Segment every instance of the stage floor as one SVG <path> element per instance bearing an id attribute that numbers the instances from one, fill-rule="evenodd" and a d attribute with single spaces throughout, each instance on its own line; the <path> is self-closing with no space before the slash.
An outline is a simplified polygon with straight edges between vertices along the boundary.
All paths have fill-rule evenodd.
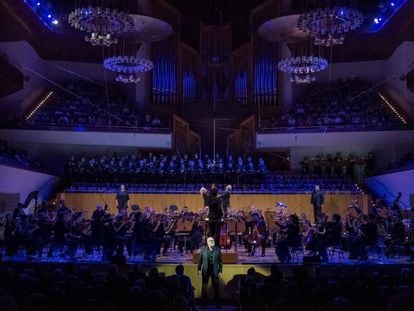
<path id="1" fill-rule="evenodd" d="M 366 261 L 350 260 L 348 252 L 328 248 L 329 262 L 322 265 L 352 265 L 359 264 L 382 265 L 406 265 L 404 264 L 414 265 L 414 262 L 408 262 L 409 256 L 400 255 L 389 258 L 385 256 L 382 249 L 368 252 L 370 258 Z M 3 256 L 0 261 L 7 262 L 41 262 L 45 263 L 49 262 L 58 263 L 104 263 L 100 252 L 89 256 L 84 256 L 83 251 L 79 249 L 74 259 L 64 255 L 58 255 L 50 257 L 45 253 L 40 257 L 36 256 L 29 258 L 26 256 L 25 251 L 21 251 L 16 255 L 11 257 Z M 236 253 L 238 260 L 233 264 L 248 265 L 270 265 L 275 263 L 281 264 L 275 253 L 275 249 L 271 247 L 266 248 L 265 256 L 261 256 L 261 250 L 256 251 L 255 255 L 249 256 L 247 250 L 243 247 L 238 247 L 237 252 L 234 248 L 227 250 L 222 250 L 222 254 L 231 253 Z M 179 253 L 177 250 L 173 250 L 166 256 L 157 256 L 155 264 L 194 264 L 193 255 L 189 252 Z M 304 265 L 304 256 L 312 255 L 307 251 L 291 251 L 292 259 L 289 264 L 292 265 Z M 130 257 L 125 251 L 125 263 L 130 264 L 154 264 L 140 256 Z M 6 252 L 2 251 L 0 253 L 4 254 Z"/>

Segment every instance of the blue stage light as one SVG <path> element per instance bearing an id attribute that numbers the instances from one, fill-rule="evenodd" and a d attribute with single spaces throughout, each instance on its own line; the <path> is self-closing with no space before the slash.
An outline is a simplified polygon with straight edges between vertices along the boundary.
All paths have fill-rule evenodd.
<path id="1" fill-rule="evenodd" d="M 381 16 L 382 17 L 377 17 L 372 19 L 372 24 L 368 32 L 372 33 L 377 32 L 384 27 L 393 16 L 395 14 L 404 6 L 404 4 L 408 2 L 407 0 L 391 0 L 388 2 L 386 2 L 379 6 L 375 13 L 372 14 L 379 16 Z"/>
<path id="2" fill-rule="evenodd" d="M 49 15 L 47 16 L 49 19 L 53 17 L 52 16 L 51 14 L 47 14 Z"/>
<path id="3" fill-rule="evenodd" d="M 54 19 L 52 22 L 52 24 L 57 25 L 59 23 L 58 20 Z"/>
<path id="4" fill-rule="evenodd" d="M 37 6 L 40 6 L 40 2 L 37 2 Z"/>

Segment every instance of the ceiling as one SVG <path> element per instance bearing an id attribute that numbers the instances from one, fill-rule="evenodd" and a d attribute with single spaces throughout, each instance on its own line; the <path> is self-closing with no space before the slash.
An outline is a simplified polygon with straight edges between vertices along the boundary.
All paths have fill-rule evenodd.
<path id="1" fill-rule="evenodd" d="M 8 30 L 0 32 L 0 41 L 15 41 L 26 40 L 32 45 L 43 59 L 92 62 L 102 62 L 102 48 L 94 47 L 83 41 L 83 35 L 69 27 L 63 21 L 59 30 L 52 31 L 45 27 L 33 12 L 20 0 L 1 0 L 0 5 L 0 29 Z M 181 15 L 180 26 L 175 29 L 183 41 L 194 48 L 198 48 L 200 23 L 208 24 L 220 22 L 224 24 L 231 23 L 233 30 L 233 49 L 249 41 L 250 34 L 249 23 L 251 10 L 267 1 L 261 0 L 164 0 L 170 5 L 177 9 Z M 344 46 L 333 50 L 333 61 L 345 61 L 387 59 L 398 46 L 404 41 L 414 41 L 414 0 L 408 0 L 404 8 L 397 12 L 380 32 L 373 34 L 365 33 L 361 31 L 348 35 Z M 63 20 L 74 7 L 75 0 L 49 0 L 54 6 L 60 19 Z M 370 20 L 372 11 L 378 4 L 379 0 L 358 1 L 359 7 L 366 17 Z M 132 5 L 137 0 L 111 0 L 118 1 L 124 5 L 128 4 L 128 10 L 137 10 L 136 6 Z M 313 1 L 301 0 L 296 3 L 295 9 L 299 10 L 303 5 L 307 6 Z M 363 8 L 359 5 L 364 2 Z"/>

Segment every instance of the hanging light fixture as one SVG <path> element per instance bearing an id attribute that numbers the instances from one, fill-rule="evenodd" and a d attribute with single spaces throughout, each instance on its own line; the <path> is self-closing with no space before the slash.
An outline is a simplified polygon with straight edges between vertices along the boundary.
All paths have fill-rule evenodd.
<path id="1" fill-rule="evenodd" d="M 336 45 L 342 45 L 345 38 L 345 34 L 358 28 L 363 24 L 363 14 L 358 10 L 353 7 L 351 1 L 332 1 L 337 6 L 331 5 L 331 1 L 326 1 L 326 6 L 317 8 L 306 12 L 300 15 L 298 23 L 298 28 L 314 37 L 314 44 L 322 46 L 329 47 Z"/>
<path id="2" fill-rule="evenodd" d="M 101 35 L 100 35 L 97 33 L 93 33 L 89 36 L 85 36 L 85 41 L 91 43 L 93 47 L 94 46 L 104 46 L 108 47 L 119 42 L 117 38 L 113 38 L 111 34 Z"/>
<path id="3" fill-rule="evenodd" d="M 299 15 L 288 15 L 274 18 L 265 22 L 259 27 L 258 32 L 261 37 L 267 40 L 275 42 L 285 42 L 291 50 L 292 56 L 281 59 L 278 63 L 278 69 L 283 72 L 290 74 L 290 81 L 297 84 L 310 83 L 316 80 L 315 74 L 328 68 L 328 61 L 322 55 L 322 50 L 314 46 L 310 34 L 298 28 Z"/>
<path id="4" fill-rule="evenodd" d="M 125 83 L 136 83 L 140 81 L 140 74 L 153 70 L 153 62 L 145 58 L 141 58 L 137 56 L 127 55 L 120 55 L 111 57 L 105 59 L 103 65 L 105 69 L 115 72 L 116 76 L 115 81 Z"/>
<path id="5" fill-rule="evenodd" d="M 325 70 L 328 66 L 328 61 L 324 58 L 317 56 L 308 55 L 310 56 L 303 56 L 289 57 L 281 60 L 278 64 L 278 69 L 291 75 L 290 81 L 297 84 L 310 83 L 316 81 L 315 73 Z"/>
<path id="6" fill-rule="evenodd" d="M 89 33 L 85 37 L 85 41 L 89 42 L 93 45 L 98 46 L 109 46 L 118 42 L 117 38 L 113 38 L 113 35 L 131 31 L 134 26 L 134 19 L 128 14 L 115 9 L 87 6 L 89 7 L 81 7 L 76 9 L 69 14 L 68 22 L 73 28 Z"/>
<path id="7" fill-rule="evenodd" d="M 292 56 L 281 59 L 278 63 L 278 69 L 283 72 L 290 74 L 290 82 L 298 84 L 302 84 L 314 82 L 316 78 L 315 74 L 328 68 L 328 60 L 323 57 L 322 48 L 314 46 L 311 39 L 299 39 L 287 45 L 291 49 Z"/>

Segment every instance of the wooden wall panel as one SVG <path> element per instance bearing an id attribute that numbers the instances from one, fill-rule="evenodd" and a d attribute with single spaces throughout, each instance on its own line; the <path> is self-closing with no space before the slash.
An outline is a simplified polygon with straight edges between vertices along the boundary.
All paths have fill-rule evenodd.
<path id="1" fill-rule="evenodd" d="M 276 202 L 285 202 L 288 206 L 288 213 L 295 213 L 299 215 L 304 212 L 309 218 L 312 214 L 312 208 L 309 194 L 276 195 L 254 194 L 232 194 L 231 201 L 232 208 L 237 210 L 242 209 L 247 211 L 252 204 L 263 210 L 275 210 L 275 206 Z M 149 206 L 160 212 L 166 207 L 172 205 L 176 205 L 181 209 L 184 205 L 188 206 L 189 210 L 194 212 L 203 207 L 203 201 L 200 195 L 196 194 L 130 194 L 130 204 L 137 204 L 142 208 Z M 93 210 L 98 203 L 104 204 L 105 201 L 109 204 L 111 213 L 116 213 L 115 202 L 115 194 L 85 193 L 64 193 L 58 195 L 58 198 L 64 198 L 67 205 L 77 210 L 87 211 L 87 216 L 91 215 Z M 354 195 L 325 194 L 325 205 L 323 211 L 330 216 L 334 213 L 344 216 L 346 212 L 346 208 L 355 197 Z M 362 208 L 366 212 L 368 208 L 368 199 L 366 195 L 360 196 L 360 203 Z"/>

